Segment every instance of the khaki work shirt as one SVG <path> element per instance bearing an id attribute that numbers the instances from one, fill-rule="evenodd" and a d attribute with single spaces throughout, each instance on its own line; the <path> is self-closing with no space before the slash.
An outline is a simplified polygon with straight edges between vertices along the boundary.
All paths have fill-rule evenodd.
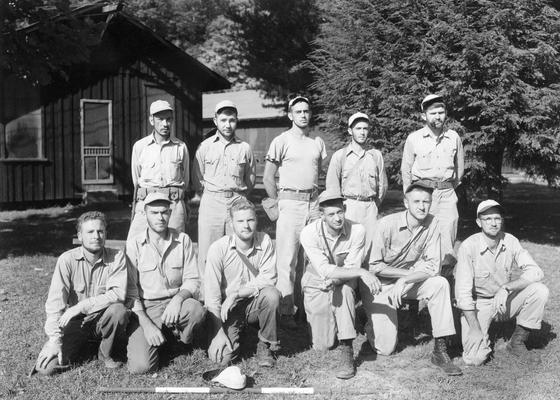
<path id="1" fill-rule="evenodd" d="M 268 286 L 275 286 L 277 279 L 276 258 L 274 246 L 269 236 L 264 233 L 259 232 L 255 234 L 253 247 L 244 256 L 253 268 L 249 268 L 238 253 L 233 235 L 222 237 L 211 245 L 208 252 L 204 281 L 205 305 L 217 315 L 221 312 L 221 305 L 228 295 L 242 288 L 252 288 L 259 290 Z"/>
<path id="2" fill-rule="evenodd" d="M 421 272 L 434 276 L 439 274 L 441 261 L 440 238 L 439 226 L 435 217 L 429 214 L 420 226 L 411 231 L 408 227 L 406 217 L 408 211 L 403 211 L 386 216 L 379 220 L 373 236 L 369 265 L 369 270 L 377 274 L 387 267 L 399 268 Z M 381 278 L 382 282 L 389 283 L 397 280 L 389 278 Z"/>
<path id="3" fill-rule="evenodd" d="M 446 130 L 438 137 L 434 136 L 430 129 L 426 126 L 410 134 L 405 142 L 402 159 L 401 170 L 404 190 L 413 182 L 420 179 L 424 179 L 441 182 L 444 181 L 452 181 L 456 187 L 464 172 L 464 153 L 461 139 L 455 131 L 451 130 Z"/>
<path id="4" fill-rule="evenodd" d="M 346 147 L 335 152 L 332 157 L 328 169 L 326 179 L 326 186 L 328 190 L 338 192 L 345 196 L 351 196 L 372 197 L 380 201 L 383 199 L 387 190 L 387 178 L 382 155 L 380 151 L 375 149 L 357 151 L 351 144 Z"/>
<path id="5" fill-rule="evenodd" d="M 102 257 L 92 266 L 85 258 L 82 246 L 67 251 L 58 258 L 52 278 L 45 307 L 47 316 L 45 326 L 45 333 L 52 339 L 59 340 L 62 336 L 61 330 L 58 326 L 59 319 L 68 308 L 76 305 L 80 307 L 82 313 L 87 315 L 104 309 L 111 304 L 119 302 L 124 303 L 127 287 L 127 270 L 126 261 L 123 251 L 104 247 Z"/>
<path id="6" fill-rule="evenodd" d="M 127 241 L 127 248 L 126 252 L 129 262 L 129 278 L 127 298 L 127 304 L 133 302 L 132 311 L 144 310 L 143 300 L 163 300 L 171 298 L 182 290 L 188 290 L 193 297 L 197 296 L 200 284 L 197 264 L 192 242 L 188 235 L 169 229 L 169 242 L 161 255 L 156 248 L 150 241 L 146 230 L 144 234 L 138 236 L 132 240 Z"/>
<path id="7" fill-rule="evenodd" d="M 518 239 L 510 234 L 502 232 L 498 245 L 492 252 L 484 239 L 484 234 L 480 232 L 470 236 L 461 245 L 458 251 L 458 258 L 455 276 L 455 290 L 458 309 L 467 310 L 474 310 L 476 297 L 490 298 L 494 296 L 501 286 L 511 281 L 513 271 L 515 266 L 522 271 L 520 278 L 531 282 L 537 282 L 543 279 L 543 272 L 530 255 L 521 245 Z"/>
<path id="8" fill-rule="evenodd" d="M 135 186 L 144 188 L 149 187 L 178 187 L 186 190 L 188 186 L 190 173 L 189 166 L 189 154 L 186 144 L 182 141 L 172 136 L 168 140 L 158 144 L 155 139 L 154 132 L 136 142 L 133 147 L 131 162 L 132 178 Z"/>
<path id="9" fill-rule="evenodd" d="M 208 191 L 215 192 L 231 191 L 240 192 L 252 190 L 255 182 L 255 163 L 252 151 L 248 143 L 242 141 L 238 138 L 234 136 L 231 141 L 225 141 L 218 132 L 216 134 L 204 140 L 200 145 L 196 153 L 193 171 L 193 183 L 194 189 L 198 192 L 202 192 L 203 189 Z"/>

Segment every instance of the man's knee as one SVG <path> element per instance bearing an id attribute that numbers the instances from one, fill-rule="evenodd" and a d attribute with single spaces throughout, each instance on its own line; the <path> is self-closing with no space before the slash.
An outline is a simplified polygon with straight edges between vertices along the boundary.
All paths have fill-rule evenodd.
<path id="1" fill-rule="evenodd" d="M 182 314 L 195 324 L 199 324 L 203 322 L 206 315 L 206 311 L 200 302 L 192 298 L 189 298 L 184 301 L 182 305 Z"/>
<path id="2" fill-rule="evenodd" d="M 148 357 L 138 357 L 138 355 L 133 358 L 134 359 L 129 358 L 127 365 L 128 371 L 132 374 L 143 374 L 148 373 L 154 371 L 157 367 L 157 363 L 151 363 Z"/>
<path id="3" fill-rule="evenodd" d="M 449 283 L 447 279 L 443 277 L 438 275 L 439 276 L 434 276 L 427 279 L 426 282 L 430 285 L 430 289 L 434 295 L 437 294 L 443 294 L 447 293 L 449 296 L 450 290 L 450 288 Z"/>
<path id="4" fill-rule="evenodd" d="M 262 296 L 262 302 L 264 306 L 274 309 L 278 309 L 282 298 L 280 291 L 274 287 L 265 287 L 260 290 L 259 296 Z"/>
<path id="5" fill-rule="evenodd" d="M 540 282 L 534 282 L 536 283 L 532 283 L 526 288 L 530 290 L 532 296 L 544 302 L 547 302 L 549 297 L 549 290 L 547 286 Z"/>

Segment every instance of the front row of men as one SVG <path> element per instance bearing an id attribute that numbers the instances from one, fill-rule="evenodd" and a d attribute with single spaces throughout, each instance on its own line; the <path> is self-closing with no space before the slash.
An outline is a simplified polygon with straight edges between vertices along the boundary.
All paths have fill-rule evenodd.
<path id="1" fill-rule="evenodd" d="M 274 352 L 280 350 L 277 332 L 281 294 L 275 287 L 277 279 L 275 250 L 269 235 L 257 232 L 256 207 L 245 198 L 235 202 L 230 209 L 232 234 L 215 241 L 210 247 L 203 280 L 205 309 L 198 300 L 200 280 L 192 242 L 188 236 L 169 228 L 170 202 L 167 196 L 154 192 L 145 197 L 144 204 L 148 230 L 127 243 L 128 265 L 122 252 L 104 247 L 106 227 L 105 216 L 98 212 L 87 212 L 78 218 L 77 229 L 82 246 L 68 251 L 60 256 L 55 268 L 47 301 L 45 331 L 49 338 L 39 355 L 34 370 L 42 374 L 51 374 L 77 361 L 91 338 L 102 339 L 97 355 L 107 368 L 118 368 L 122 363 L 114 360 L 115 339 L 128 333 L 128 369 L 134 373 L 153 371 L 158 367 L 160 347 L 167 341 L 175 339 L 190 345 L 198 329 L 208 321 L 209 340 L 208 355 L 211 360 L 226 364 L 239 358 L 241 330 L 248 324 L 258 326 L 257 360 L 260 366 L 274 366 Z M 364 226 L 346 220 L 344 200 L 339 194 L 326 191 L 319 196 L 321 218 L 307 225 L 301 232 L 301 242 L 308 260 L 302 283 L 305 310 L 314 349 L 331 349 L 338 338 L 340 361 L 336 376 L 343 380 L 355 375 L 352 344 L 355 337 L 356 299 L 359 294 L 368 318 L 365 329 L 370 346 L 380 355 L 389 355 L 395 350 L 397 342 L 397 310 L 404 299 L 426 300 L 436 344 L 430 360 L 449 375 L 461 375 L 461 370 L 451 360 L 447 352 L 445 337 L 455 334 L 448 281 L 439 276 L 441 256 L 438 220 L 430 212 L 432 186 L 420 180 L 410 184 L 405 193 L 405 210 L 380 219 L 373 236 L 370 257 L 364 269 L 366 233 Z M 469 366 L 485 363 L 491 351 L 487 332 L 492 321 L 516 318 L 516 327 L 507 349 L 513 356 L 534 358 L 525 345 L 529 332 L 540 327 L 549 290 L 541 282 L 544 274 L 516 238 L 503 232 L 503 209 L 496 201 L 488 200 L 478 205 L 476 221 L 482 231 L 465 240 L 459 249 L 455 289 L 457 306 L 462 312 L 463 361 Z M 515 264 L 523 271 L 519 278 L 511 279 Z"/>

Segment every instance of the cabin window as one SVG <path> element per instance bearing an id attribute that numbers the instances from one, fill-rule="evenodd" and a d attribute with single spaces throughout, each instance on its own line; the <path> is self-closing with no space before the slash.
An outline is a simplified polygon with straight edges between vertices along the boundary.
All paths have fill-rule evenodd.
<path id="1" fill-rule="evenodd" d="M 112 168 L 113 164 L 112 151 L 112 102 L 109 100 L 101 100 L 81 99 L 81 132 L 82 154 L 82 181 L 87 184 L 106 183 L 113 183 L 113 173 Z"/>
<path id="2" fill-rule="evenodd" d="M 4 150 L 1 158 L 8 160 L 36 160 L 44 159 L 43 150 L 43 134 L 42 107 L 8 121 L 4 126 Z"/>

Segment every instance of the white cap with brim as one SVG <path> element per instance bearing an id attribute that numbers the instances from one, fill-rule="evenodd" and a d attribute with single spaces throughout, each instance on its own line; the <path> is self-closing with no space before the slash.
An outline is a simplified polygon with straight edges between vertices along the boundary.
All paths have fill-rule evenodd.
<path id="1" fill-rule="evenodd" d="M 297 96 L 288 101 L 288 107 L 290 108 L 295 104 L 299 102 L 304 102 L 308 104 L 310 104 L 309 99 L 303 96 Z"/>
<path id="2" fill-rule="evenodd" d="M 170 104 L 169 102 L 162 100 L 157 100 L 153 102 L 152 102 L 150 106 L 150 115 L 153 115 L 163 111 L 173 111 L 173 109 Z"/>
<path id="3" fill-rule="evenodd" d="M 367 120 L 369 123 L 370 119 L 367 114 L 361 112 L 357 112 L 355 113 L 349 117 L 348 122 L 348 126 L 352 128 L 352 124 L 357 120 Z"/>
<path id="4" fill-rule="evenodd" d="M 477 217 L 482 213 L 483 213 L 491 208 L 495 207 L 499 209 L 501 213 L 502 211 L 503 213 L 503 208 L 497 201 L 490 199 L 482 201 L 478 206 L 477 209 Z"/>
<path id="5" fill-rule="evenodd" d="M 213 382 L 219 383 L 226 387 L 236 390 L 240 390 L 246 387 L 246 375 L 242 374 L 240 368 L 236 366 L 229 366 L 222 371 L 219 375 L 212 379 Z"/>
<path id="6" fill-rule="evenodd" d="M 227 108 L 234 109 L 237 113 L 237 106 L 232 101 L 228 100 L 223 100 L 216 104 L 215 109 L 215 113 L 217 114 L 223 109 Z"/>
<path id="7" fill-rule="evenodd" d="M 430 94 L 425 97 L 422 101 L 421 106 L 421 110 L 424 111 L 431 105 L 435 103 L 444 103 L 444 100 L 442 96 L 433 94 Z"/>
<path id="8" fill-rule="evenodd" d="M 144 204 L 147 205 L 153 203 L 157 201 L 164 201 L 170 204 L 172 202 L 166 194 L 158 192 L 151 192 L 146 196 L 144 200 Z"/>

